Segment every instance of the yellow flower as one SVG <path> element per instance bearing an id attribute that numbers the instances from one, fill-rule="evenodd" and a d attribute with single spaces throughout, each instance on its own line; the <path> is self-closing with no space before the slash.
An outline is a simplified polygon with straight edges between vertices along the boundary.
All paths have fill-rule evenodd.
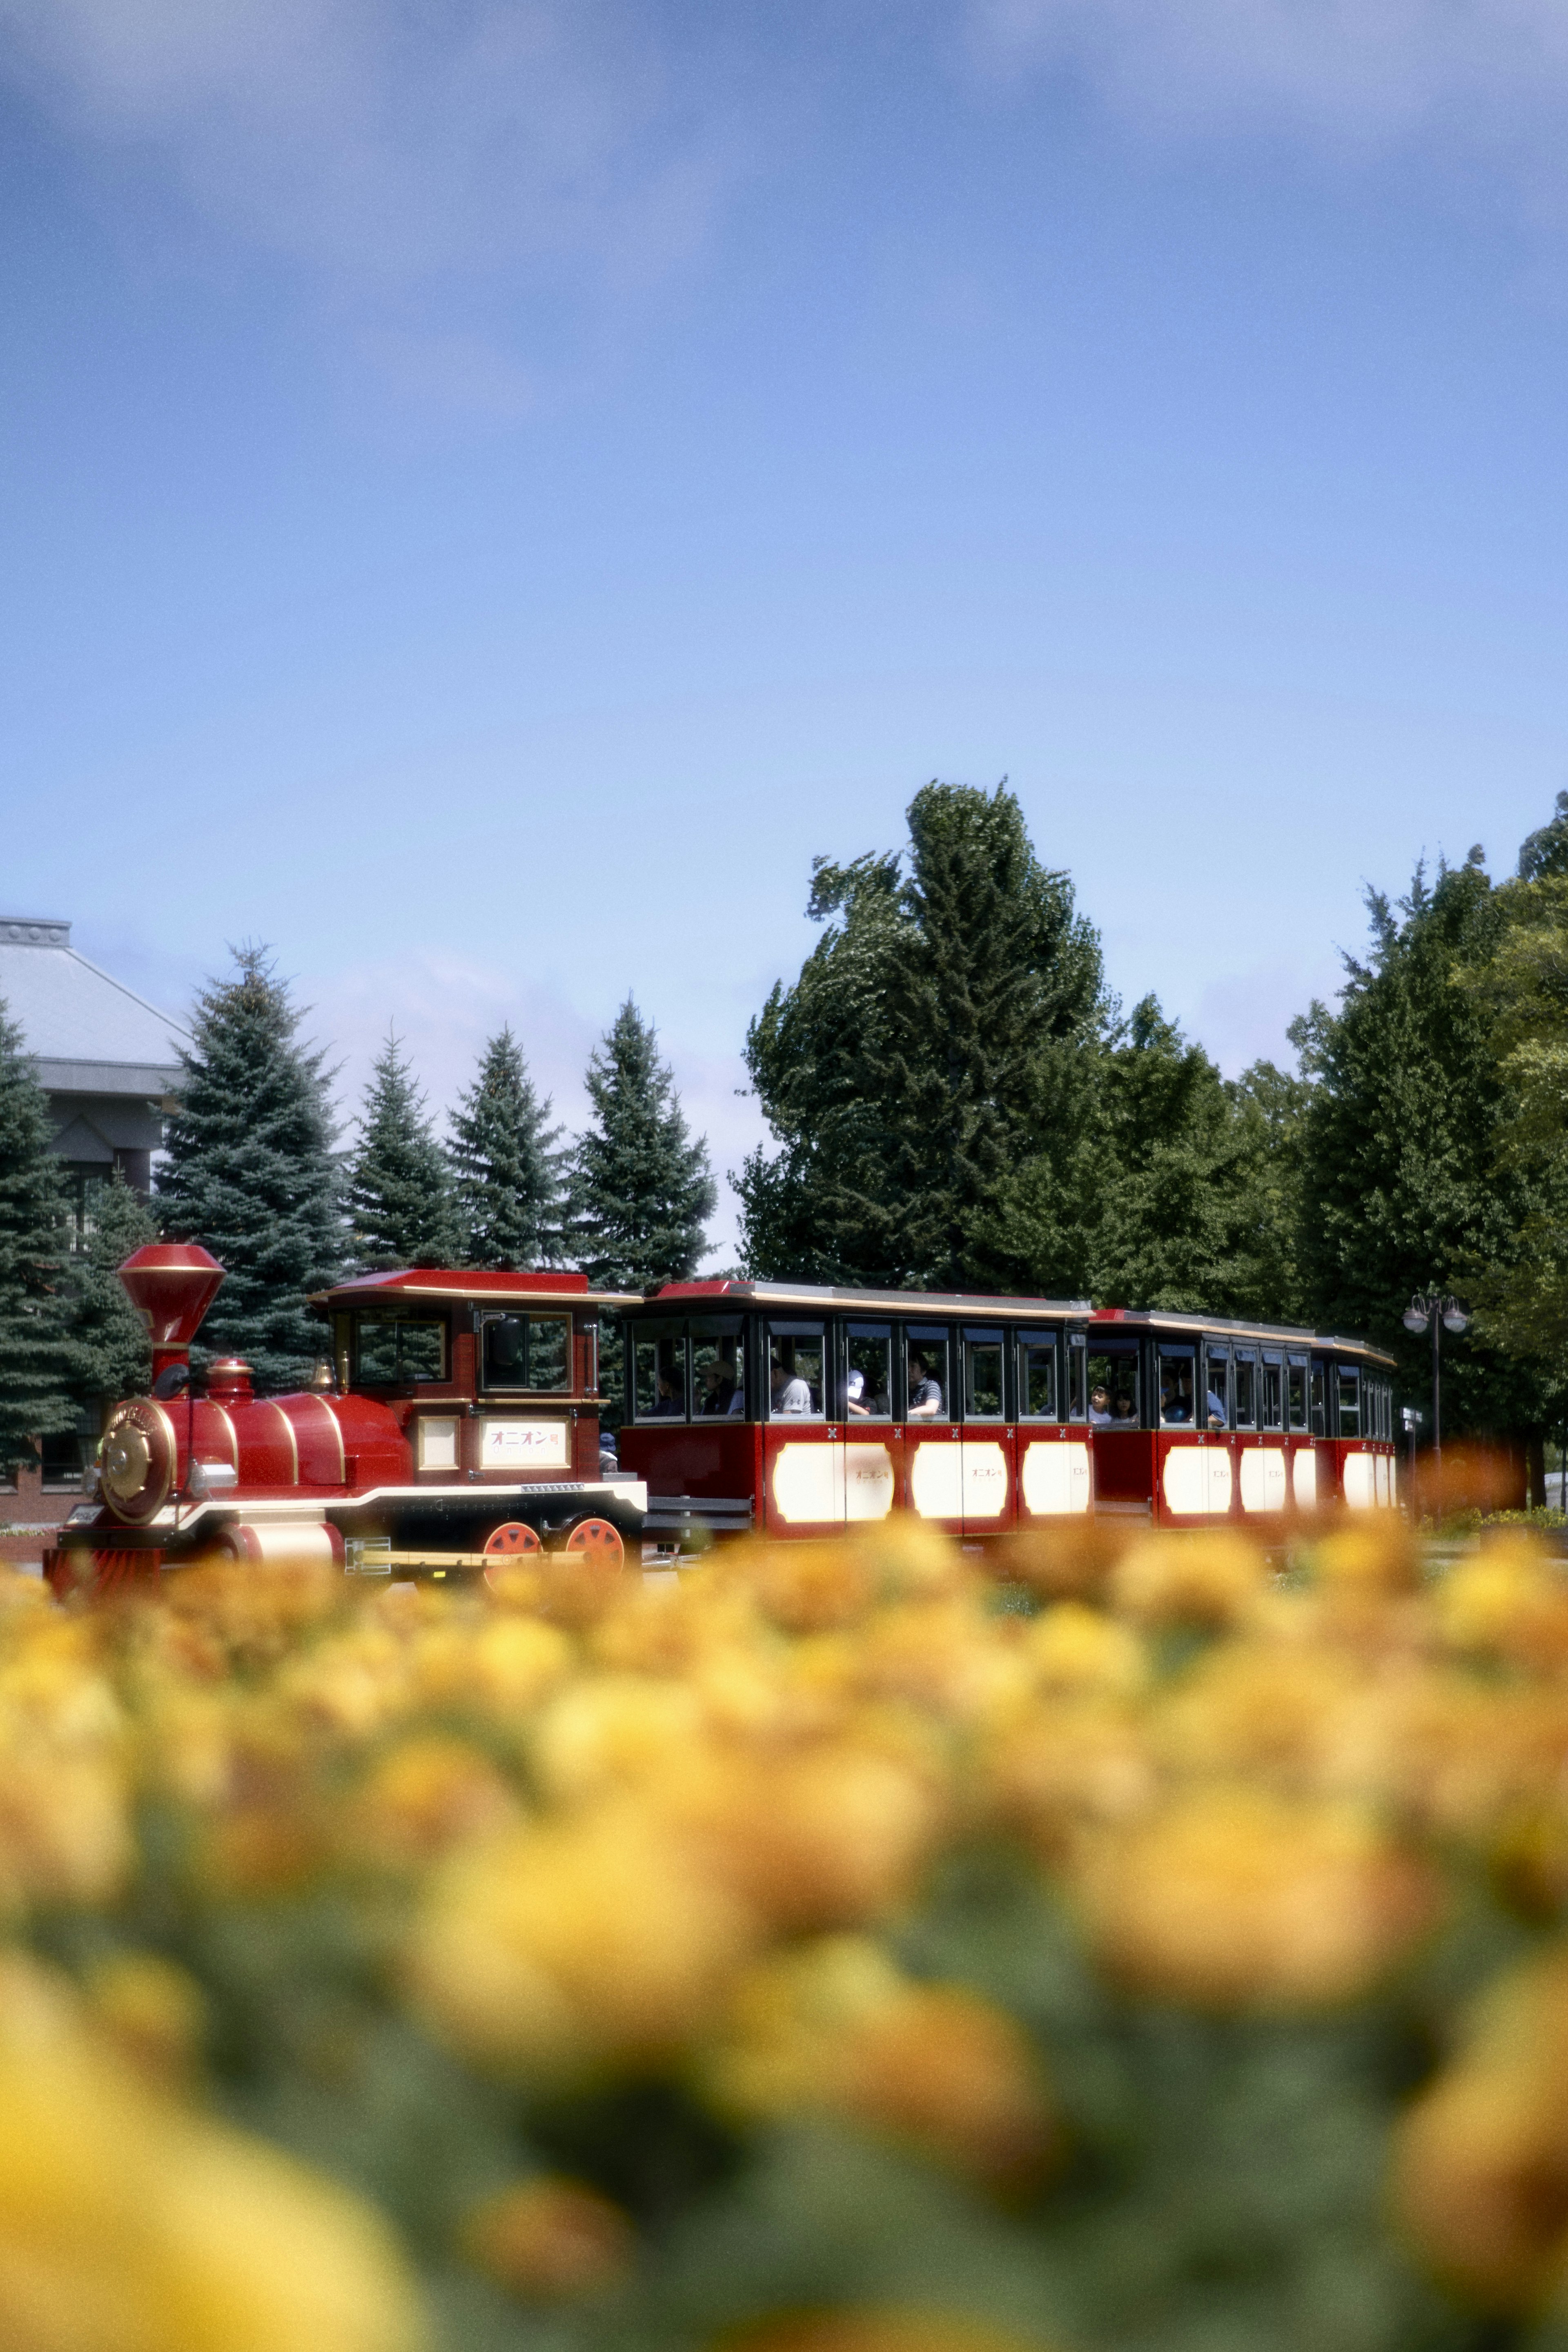
<path id="1" fill-rule="evenodd" d="M 1445 1643 L 1458 1652 L 1500 1660 L 1539 1673 L 1559 1673 L 1568 1664 L 1568 1581 L 1529 1539 L 1512 1539 L 1489 1545 L 1474 1559 L 1460 1562 L 1444 1580 L 1436 1597 L 1437 1622 Z"/>
<path id="2" fill-rule="evenodd" d="M 421 1865 L 466 1840 L 497 1832 L 516 1823 L 521 1811 L 516 1793 L 498 1766 L 468 1742 L 437 1734 L 405 1739 L 380 1759 L 360 1789 L 349 1812 L 344 1843 L 346 1856 L 365 1853 L 394 1865 Z"/>
<path id="3" fill-rule="evenodd" d="M 1371 1522 L 1337 1529 L 1312 1548 L 1309 1562 L 1317 1583 L 1334 1591 L 1359 1596 L 1391 1595 L 1414 1590 L 1420 1582 L 1419 1554 L 1413 1530 L 1400 1516 L 1377 1514 Z"/>
<path id="4" fill-rule="evenodd" d="M 1037 1691 L 1057 1697 L 1100 1696 L 1114 1698 L 1137 1696 L 1149 1680 L 1149 1662 L 1143 1644 L 1131 1629 L 1079 1601 L 1063 1601 L 1044 1610 L 1028 1628 L 1024 1645 L 1031 1677 Z"/>
<path id="5" fill-rule="evenodd" d="M 153 1953 L 126 1950 L 97 1965 L 87 1982 L 87 2000 L 93 2021 L 107 2034 L 121 2055 L 153 2081 L 174 2087 L 185 2086 L 196 2072 L 208 2028 L 207 2004 L 199 1985 L 184 1969 Z"/>
<path id="6" fill-rule="evenodd" d="M 1151 1534 L 1135 1542 L 1121 1558 L 1112 1573 L 1110 1589 L 1117 1612 L 1152 1627 L 1182 1624 L 1224 1629 L 1245 1620 L 1267 1589 L 1268 1570 L 1261 1550 L 1241 1534 L 1217 1529 L 1198 1533 Z"/>
<path id="7" fill-rule="evenodd" d="M 1177 1772 L 1190 1775 L 1260 1776 L 1307 1790 L 1342 1785 L 1356 1766 L 1355 1718 L 1366 1683 L 1351 1661 L 1331 1652 L 1302 1646 L 1239 1642 L 1216 1646 L 1163 1696 L 1151 1719 L 1151 1740 L 1160 1759 Z"/>
<path id="8" fill-rule="evenodd" d="M 696 1695 L 685 1682 L 644 1676 L 605 1675 L 573 1682 L 549 1703 L 532 1727 L 529 1752 L 542 1789 L 557 1802 L 580 1803 L 617 1788 L 645 1782 L 651 1772 L 678 1759 L 689 1750 L 700 1729 L 702 1711 Z"/>
<path id="9" fill-rule="evenodd" d="M 1002 1732 L 982 1755 L 982 1788 L 986 1807 L 1000 1822 L 1021 1834 L 1042 1861 L 1056 1864 L 1068 1857 L 1082 1836 L 1141 1814 L 1153 1801 L 1158 1782 L 1142 1727 L 1126 1707 L 1092 1696 L 1037 1707 Z"/>
<path id="10" fill-rule="evenodd" d="M 11 1955 L 0 1966 L 0 2338 L 8 2352 L 412 2352 L 426 2340 L 412 2282 L 382 2221 L 354 2197 L 276 2152 L 178 2106 L 152 2090 L 85 2030 L 68 1994 L 34 1964 Z"/>
<path id="11" fill-rule="evenodd" d="M 467 2218 L 460 2236 L 464 2250 L 474 2264 L 498 2284 L 526 2300 L 558 2301 L 590 2294 L 619 2284 L 633 2269 L 636 2236 L 625 2213 L 603 2196 L 575 2181 L 542 2177 L 526 2179 L 493 2195 Z"/>
<path id="12" fill-rule="evenodd" d="M 1440 1908 L 1440 1885 L 1428 1867 L 1393 1843 L 1365 1815 L 1345 1808 L 1287 1802 L 1245 1789 L 1222 1788 L 1186 1795 L 1086 1848 L 1077 1885 L 1091 1942 L 1107 1972 L 1143 1994 L 1207 2009 L 1310 2007 L 1353 1998 L 1398 1964 L 1435 1923 Z"/>

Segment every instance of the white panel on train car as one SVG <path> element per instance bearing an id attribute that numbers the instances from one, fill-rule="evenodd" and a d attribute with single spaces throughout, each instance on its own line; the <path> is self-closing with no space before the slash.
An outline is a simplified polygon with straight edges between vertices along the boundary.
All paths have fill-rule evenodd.
<path id="1" fill-rule="evenodd" d="M 458 1466 L 458 1423 L 454 1417 L 421 1415 L 416 1423 L 416 1465 L 419 1469 L 455 1471 Z"/>
<path id="2" fill-rule="evenodd" d="M 1391 1464 L 1388 1457 L 1381 1454 L 1374 1458 L 1374 1493 L 1378 1507 L 1387 1507 L 1391 1500 Z"/>
<path id="3" fill-rule="evenodd" d="M 1008 1497 L 1008 1469 L 1005 1447 L 994 1442 L 977 1443 L 965 1440 L 962 1443 L 963 1513 L 966 1519 L 998 1518 L 1005 1513 Z"/>
<path id="4" fill-rule="evenodd" d="M 566 1467 L 569 1464 L 569 1427 L 564 1419 L 533 1420 L 507 1419 L 483 1421 L 480 1432 L 480 1460 L 486 1468 Z"/>
<path id="5" fill-rule="evenodd" d="M 1312 1447 L 1302 1447 L 1294 1454 L 1292 1464 L 1292 1486 L 1295 1504 L 1300 1510 L 1308 1511 L 1315 1509 L 1317 1499 L 1317 1454 Z"/>
<path id="6" fill-rule="evenodd" d="M 772 1471 L 772 1497 L 778 1517 L 785 1523 L 820 1524 L 840 1521 L 845 1517 L 844 1449 L 833 1443 L 784 1444 L 775 1457 Z"/>
<path id="7" fill-rule="evenodd" d="M 880 1444 L 849 1444 L 844 1449 L 845 1517 L 851 1522 L 874 1521 L 887 1517 L 893 1506 L 896 1489 L 895 1473 L 888 1447 Z"/>
<path id="8" fill-rule="evenodd" d="M 957 1518 L 963 1515 L 962 1448 L 956 1442 L 927 1442 L 914 1448 L 910 1475 L 910 1497 L 919 1515 L 932 1517 Z"/>
<path id="9" fill-rule="evenodd" d="M 1210 1515 L 1227 1515 L 1231 1508 L 1233 1495 L 1233 1472 L 1228 1447 L 1212 1445 L 1203 1450 L 1207 1494 L 1207 1510 Z"/>
<path id="10" fill-rule="evenodd" d="M 1288 1486 L 1286 1458 L 1282 1449 L 1270 1447 L 1244 1450 L 1241 1458 L 1241 1497 L 1244 1510 L 1257 1513 L 1277 1513 L 1285 1509 Z"/>
<path id="11" fill-rule="evenodd" d="M 1346 1454 L 1343 1462 L 1343 1493 L 1347 1506 L 1356 1508 L 1374 1508 L 1376 1499 L 1375 1487 L 1374 1457 L 1363 1451 Z"/>
<path id="12" fill-rule="evenodd" d="M 1021 1472 L 1021 1496 L 1026 1510 L 1038 1517 L 1087 1513 L 1090 1499 L 1089 1450 L 1084 1443 L 1035 1441 L 1025 1446 Z"/>
<path id="13" fill-rule="evenodd" d="M 1207 1449 L 1189 1444 L 1171 1447 L 1166 1454 L 1162 1474 L 1162 1488 L 1166 1507 L 1173 1514 L 1188 1516 L 1206 1515 L 1208 1505 L 1208 1482 L 1205 1464 Z"/>

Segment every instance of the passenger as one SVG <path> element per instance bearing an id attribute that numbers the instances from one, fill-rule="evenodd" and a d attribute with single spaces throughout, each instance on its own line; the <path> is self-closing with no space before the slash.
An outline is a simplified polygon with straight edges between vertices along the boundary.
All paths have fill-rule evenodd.
<path id="1" fill-rule="evenodd" d="M 923 1355 L 918 1350 L 911 1350 L 909 1361 L 910 1390 L 909 1418 L 939 1418 L 942 1411 L 942 1393 L 941 1386 Z"/>
<path id="2" fill-rule="evenodd" d="M 1191 1408 L 1185 1393 L 1173 1383 L 1167 1382 L 1162 1391 L 1162 1418 L 1165 1423 L 1185 1424 L 1191 1421 Z"/>
<path id="3" fill-rule="evenodd" d="M 1134 1418 L 1134 1404 L 1132 1397 L 1129 1394 L 1124 1393 L 1118 1396 L 1114 1403 L 1112 1418 L 1115 1423 L 1131 1423 Z"/>
<path id="4" fill-rule="evenodd" d="M 699 1406 L 700 1414 L 705 1417 L 727 1413 L 734 1391 L 734 1381 L 721 1363 L 716 1360 L 704 1366 L 702 1371 L 702 1393 Z"/>
<path id="5" fill-rule="evenodd" d="M 668 1371 L 660 1371 L 658 1376 L 657 1390 L 657 1400 L 651 1417 L 684 1417 L 682 1401 L 677 1391 L 673 1376 Z"/>
<path id="6" fill-rule="evenodd" d="M 738 1378 L 727 1409 L 727 1417 L 745 1417 L 745 1399 L 742 1380 Z"/>
<path id="7" fill-rule="evenodd" d="M 848 1372 L 846 1388 L 846 1413 L 851 1417 L 869 1417 L 870 1409 L 864 1400 L 866 1384 L 864 1371 L 852 1368 Z"/>
<path id="8" fill-rule="evenodd" d="M 1206 1394 L 1207 1424 L 1210 1431 L 1224 1431 L 1228 1423 L 1225 1400 L 1210 1386 Z"/>
<path id="9" fill-rule="evenodd" d="M 806 1381 L 797 1374 L 786 1371 L 779 1357 L 775 1354 L 770 1359 L 772 1411 L 775 1417 L 811 1415 L 813 1409 L 810 1388 Z"/>
<path id="10" fill-rule="evenodd" d="M 1112 1419 L 1109 1390 L 1104 1383 L 1097 1383 L 1090 1391 L 1089 1418 L 1091 1425 L 1098 1426 L 1109 1425 Z"/>

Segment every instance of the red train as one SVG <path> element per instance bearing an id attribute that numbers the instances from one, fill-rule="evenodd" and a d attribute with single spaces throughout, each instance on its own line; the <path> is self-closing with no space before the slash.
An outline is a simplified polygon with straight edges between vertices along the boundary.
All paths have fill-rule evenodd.
<path id="1" fill-rule="evenodd" d="M 647 1494 L 637 1478 L 602 1468 L 598 1409 L 598 1310 L 636 1304 L 617 1294 L 594 1293 L 582 1274 L 404 1271 L 346 1281 L 314 1299 L 331 1331 L 331 1355 L 308 1390 L 258 1399 L 247 1365 L 233 1358 L 214 1363 L 201 1382 L 191 1380 L 189 1347 L 224 1277 L 219 1264 L 197 1245 L 149 1245 L 128 1258 L 120 1276 L 153 1338 L 153 1393 L 116 1406 L 100 1445 L 95 1493 L 71 1513 L 44 1566 L 57 1591 L 88 1582 L 101 1590 L 213 1550 L 243 1559 L 313 1555 L 357 1572 L 441 1577 L 479 1573 L 492 1558 L 556 1546 L 620 1560 L 626 1544 L 639 1545 Z"/>
<path id="2" fill-rule="evenodd" d="M 1093 1309 L 1088 1302 L 886 1292 L 741 1280 L 668 1285 L 646 1298 L 591 1291 L 583 1274 L 404 1271 L 346 1281 L 314 1299 L 331 1338 L 317 1380 L 301 1392 L 258 1399 L 246 1364 L 224 1359 L 193 1381 L 188 1350 L 224 1272 L 196 1245 L 150 1245 L 128 1259 L 121 1276 L 153 1336 L 153 1394 L 115 1407 L 100 1448 L 96 1490 L 71 1514 L 45 1565 L 55 1587 L 108 1586 L 216 1550 L 241 1559 L 312 1553 L 352 1572 L 443 1578 L 479 1574 L 497 1557 L 549 1547 L 613 1558 L 753 1528 L 805 1538 L 907 1508 L 970 1540 L 1091 1510 L 1189 1528 L 1235 1517 L 1275 1523 L 1325 1507 L 1388 1507 L 1395 1502 L 1391 1359 L 1356 1341 L 1207 1317 Z M 600 1447 L 598 1339 L 602 1308 L 621 1316 L 627 1383 L 618 1464 Z"/>
<path id="3" fill-rule="evenodd" d="M 779 1537 L 811 1536 L 904 1507 L 971 1539 L 1090 1510 L 1194 1527 L 1230 1517 L 1277 1521 L 1338 1503 L 1361 1510 L 1395 1504 L 1392 1359 L 1358 1341 L 1205 1317 L 1093 1309 L 1089 1302 L 864 1290 L 729 1280 L 666 1286 L 624 1316 L 628 1388 L 620 1459 L 647 1483 L 649 1535 L 665 1542 L 756 1525 Z"/>

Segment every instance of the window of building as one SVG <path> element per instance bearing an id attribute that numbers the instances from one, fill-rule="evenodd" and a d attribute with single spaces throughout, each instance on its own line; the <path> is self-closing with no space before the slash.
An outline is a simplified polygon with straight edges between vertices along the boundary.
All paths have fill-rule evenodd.
<path id="1" fill-rule="evenodd" d="M 1018 1347 L 1019 1388 L 1019 1418 L 1044 1420 L 1058 1420 L 1058 1347 L 1054 1334 L 1026 1333 L 1020 1337 Z"/>
<path id="2" fill-rule="evenodd" d="M 446 1381 L 447 1377 L 447 1325 L 445 1318 L 401 1317 L 395 1308 L 359 1311 L 354 1318 L 355 1386 L 399 1386 Z"/>
<path id="3" fill-rule="evenodd" d="M 1003 1377 L 1004 1351 L 1002 1331 L 968 1329 L 963 1333 L 964 1412 L 966 1420 L 1000 1420 L 1005 1417 Z"/>
<path id="4" fill-rule="evenodd" d="M 846 1418 L 849 1420 L 887 1420 L 891 1412 L 892 1338 L 890 1324 L 849 1323 L 846 1331 Z"/>
<path id="5" fill-rule="evenodd" d="M 571 1387 L 571 1323 L 569 1316 L 510 1313 L 489 1315 L 482 1321 L 482 1380 L 486 1390 L 561 1393 Z"/>

